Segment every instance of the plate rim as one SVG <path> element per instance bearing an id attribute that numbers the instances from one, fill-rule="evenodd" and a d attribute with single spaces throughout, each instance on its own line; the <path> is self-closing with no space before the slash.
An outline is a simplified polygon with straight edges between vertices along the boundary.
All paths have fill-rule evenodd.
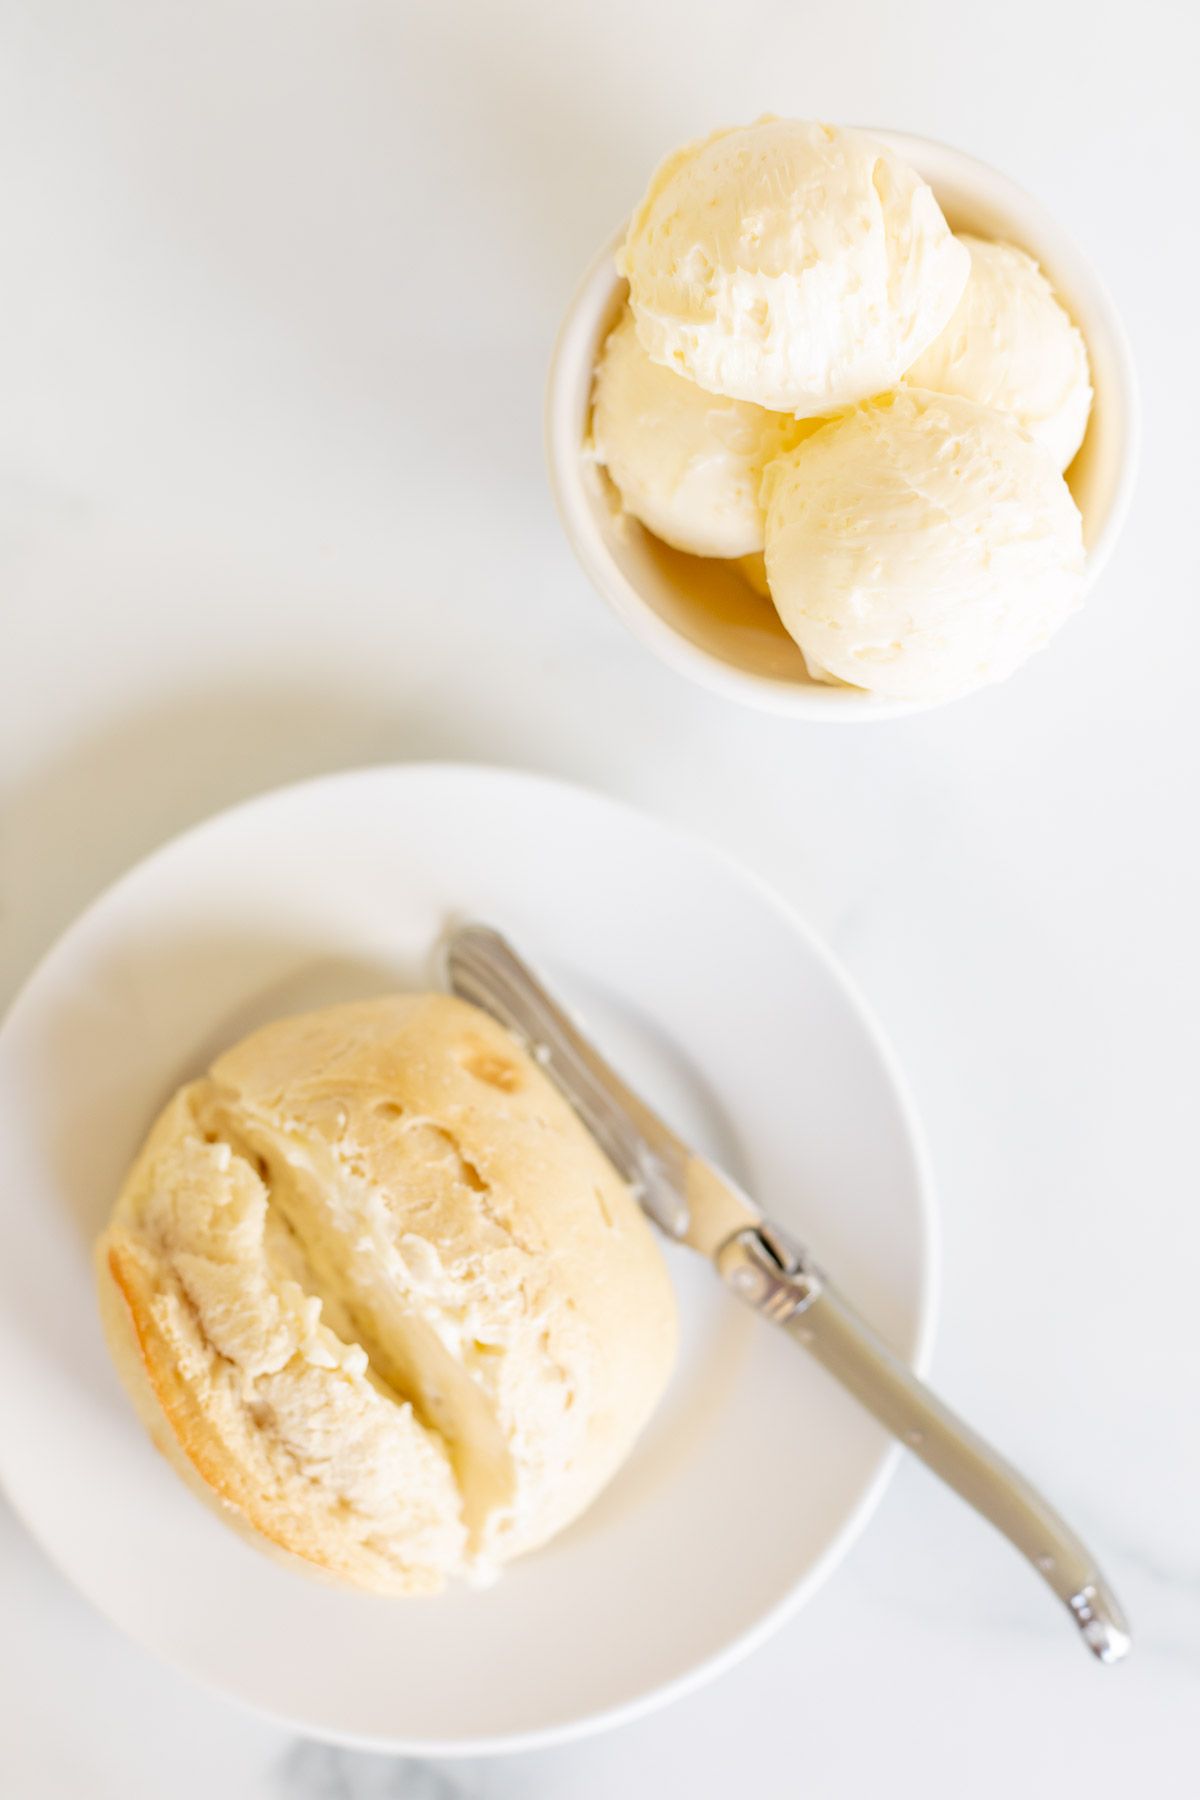
<path id="1" fill-rule="evenodd" d="M 97 892 L 39 955 L 0 1016 L 0 1048 L 64 946 L 158 863 L 233 818 L 307 792 L 376 779 L 453 779 L 547 790 L 653 828 L 685 851 L 717 863 L 796 934 L 834 983 L 878 1059 L 893 1097 L 911 1156 L 916 1197 L 920 1277 L 912 1352 L 905 1360 L 923 1378 L 931 1364 L 941 1300 L 942 1248 L 935 1181 L 926 1136 L 898 1056 L 850 972 L 793 904 L 752 867 L 703 833 L 610 793 L 564 777 L 501 763 L 434 758 L 369 763 L 301 778 L 260 791 L 213 812 L 167 837 Z M 4 1447 L 0 1443 L 0 1493 L 61 1580 L 130 1645 L 202 1689 L 250 1715 L 317 1741 L 364 1750 L 429 1758 L 473 1759 L 514 1754 L 566 1744 L 640 1719 L 700 1689 L 754 1653 L 811 1599 L 852 1551 L 881 1502 L 901 1457 L 901 1445 L 885 1444 L 876 1467 L 859 1498 L 816 1561 L 752 1626 L 678 1675 L 625 1702 L 541 1728 L 462 1738 L 418 1738 L 344 1730 L 311 1722 L 251 1699 L 199 1671 L 172 1651 L 153 1646 L 118 1622 L 97 1598 L 79 1586 L 8 1485 Z"/>

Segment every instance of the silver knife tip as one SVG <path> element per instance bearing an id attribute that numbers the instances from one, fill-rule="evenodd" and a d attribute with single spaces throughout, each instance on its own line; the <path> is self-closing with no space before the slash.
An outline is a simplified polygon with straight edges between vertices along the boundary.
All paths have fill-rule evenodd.
<path id="1" fill-rule="evenodd" d="M 1132 1638 L 1126 1621 L 1114 1597 L 1103 1584 L 1091 1583 L 1072 1596 L 1069 1603 L 1086 1645 L 1102 1664 L 1112 1664 L 1125 1659 L 1132 1646 Z"/>

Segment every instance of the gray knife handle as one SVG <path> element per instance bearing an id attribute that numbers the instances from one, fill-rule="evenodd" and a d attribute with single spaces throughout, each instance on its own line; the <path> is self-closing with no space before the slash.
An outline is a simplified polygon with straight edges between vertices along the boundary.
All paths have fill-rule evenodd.
<path id="1" fill-rule="evenodd" d="M 1120 1660 L 1130 1648 L 1130 1633 L 1118 1602 L 1086 1547 L 1027 1480 L 949 1410 L 909 1371 L 785 1233 L 767 1224 L 737 1233 L 721 1248 L 716 1263 L 725 1281 L 740 1298 L 784 1328 L 895 1437 L 996 1528 L 1026 1557 L 1071 1613 L 1089 1649 L 1105 1664 Z"/>

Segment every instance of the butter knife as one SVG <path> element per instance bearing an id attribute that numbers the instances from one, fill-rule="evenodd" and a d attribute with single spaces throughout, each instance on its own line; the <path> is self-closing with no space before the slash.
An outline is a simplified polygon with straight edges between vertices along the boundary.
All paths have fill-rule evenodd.
<path id="1" fill-rule="evenodd" d="M 1119 1661 L 1130 1648 L 1130 1634 L 1121 1608 L 1089 1551 L 1032 1485 L 933 1395 L 855 1312 L 792 1235 L 768 1219 L 727 1175 L 688 1147 L 616 1074 L 506 940 L 489 926 L 472 923 L 453 930 L 443 945 L 446 979 L 452 991 L 491 1014 L 528 1048 L 630 1186 L 647 1214 L 665 1233 L 709 1258 L 726 1286 L 744 1303 L 795 1338 L 878 1422 L 1015 1545 L 1067 1608 L 1090 1651 L 1104 1664 Z"/>

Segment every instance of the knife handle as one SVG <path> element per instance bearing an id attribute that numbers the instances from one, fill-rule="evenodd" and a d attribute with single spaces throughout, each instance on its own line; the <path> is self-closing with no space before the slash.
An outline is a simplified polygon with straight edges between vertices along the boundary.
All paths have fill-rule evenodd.
<path id="1" fill-rule="evenodd" d="M 722 1277 L 739 1298 L 786 1330 L 890 1432 L 1017 1548 L 1070 1611 L 1089 1649 L 1104 1664 L 1120 1660 L 1130 1648 L 1129 1630 L 1119 1604 L 1088 1550 L 1033 1486 L 928 1390 L 881 1340 L 786 1233 L 765 1222 L 759 1227 L 738 1232 L 723 1245 L 716 1259 Z"/>

